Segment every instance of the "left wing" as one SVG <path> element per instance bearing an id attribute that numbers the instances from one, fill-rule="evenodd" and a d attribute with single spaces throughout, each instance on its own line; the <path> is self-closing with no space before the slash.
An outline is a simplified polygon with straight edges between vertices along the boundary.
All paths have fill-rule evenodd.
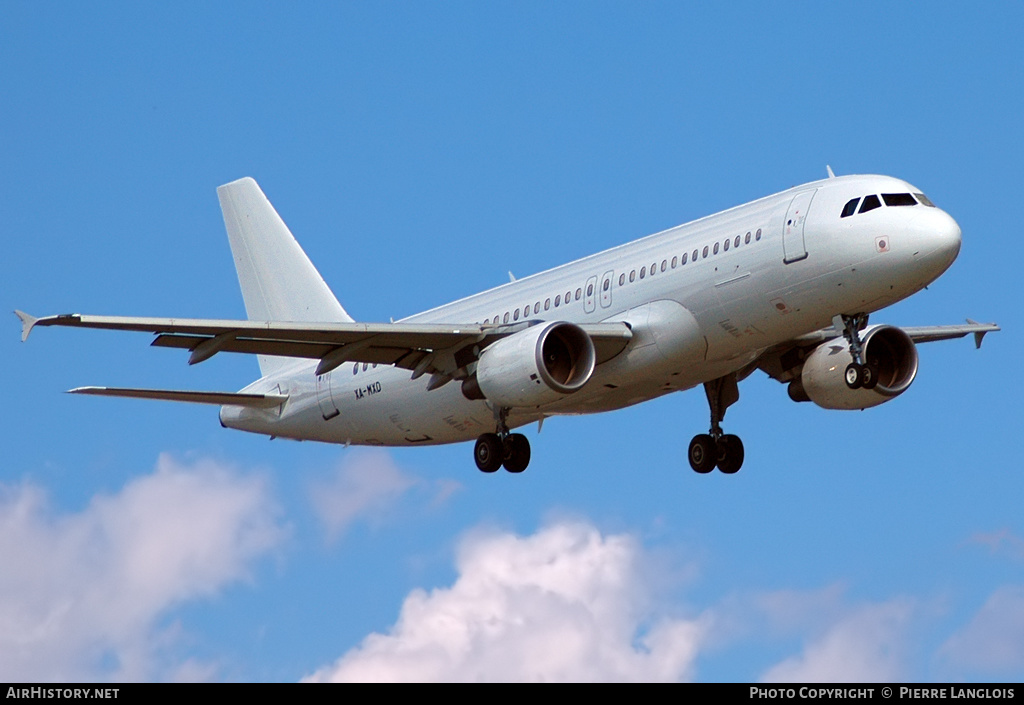
<path id="1" fill-rule="evenodd" d="M 740 373 L 740 378 L 747 376 L 755 369 L 760 368 L 771 377 L 782 382 L 789 382 L 794 376 L 793 371 L 799 372 L 799 367 L 808 351 L 827 341 L 843 337 L 842 332 L 833 327 L 828 327 L 798 337 L 765 350 L 760 357 Z M 960 338 L 973 333 L 976 347 L 980 349 L 983 338 L 987 333 L 1002 330 L 997 324 L 985 324 L 968 319 L 966 324 L 939 326 L 899 327 L 916 343 L 932 342 Z"/>
<path id="2" fill-rule="evenodd" d="M 315 372 L 322 375 L 346 362 L 358 362 L 388 364 L 412 370 L 414 378 L 426 372 L 450 375 L 476 358 L 479 350 L 497 340 L 534 325 L 538 321 L 525 321 L 512 325 L 480 325 L 331 322 L 321 323 L 95 316 L 72 314 L 36 318 L 20 311 L 15 311 L 22 323 L 22 341 L 37 326 L 59 326 L 149 332 L 156 335 L 152 345 L 191 350 L 189 365 L 201 362 L 222 351 L 321 360 Z M 580 324 L 594 343 L 599 364 L 621 353 L 633 335 L 626 323 Z"/>

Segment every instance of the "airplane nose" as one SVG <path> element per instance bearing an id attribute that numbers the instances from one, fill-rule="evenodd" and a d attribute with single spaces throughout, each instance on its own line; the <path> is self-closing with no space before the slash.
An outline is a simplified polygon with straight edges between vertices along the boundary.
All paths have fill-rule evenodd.
<path id="1" fill-rule="evenodd" d="M 914 224 L 918 239 L 921 248 L 915 258 L 930 268 L 935 267 L 940 273 L 950 266 L 959 254 L 962 234 L 959 226 L 953 218 L 943 211 L 936 208 L 919 215 Z"/>
<path id="2" fill-rule="evenodd" d="M 962 241 L 962 232 L 959 226 L 953 218 L 944 212 L 940 212 L 942 217 L 936 225 L 933 236 L 936 246 L 935 251 L 936 255 L 943 255 L 948 258 L 950 263 L 958 256 Z"/>

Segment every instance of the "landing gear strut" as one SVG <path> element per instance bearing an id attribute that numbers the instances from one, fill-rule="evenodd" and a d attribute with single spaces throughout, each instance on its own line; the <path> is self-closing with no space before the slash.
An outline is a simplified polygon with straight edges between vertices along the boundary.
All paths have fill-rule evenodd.
<path id="1" fill-rule="evenodd" d="M 477 439 L 474 450 L 474 456 L 478 469 L 486 473 L 493 473 L 503 466 L 509 473 L 521 473 L 526 469 L 530 461 L 531 453 L 529 441 L 524 435 L 510 433 L 507 424 L 508 408 L 499 408 L 494 411 L 497 429 L 496 433 L 484 433 Z"/>
<path id="2" fill-rule="evenodd" d="M 845 368 L 844 377 L 846 385 L 851 389 L 873 389 L 877 383 L 878 372 L 876 367 L 864 358 L 863 344 L 861 340 L 859 331 L 867 325 L 868 318 L 867 314 L 835 316 L 834 327 L 842 330 L 843 334 L 849 345 L 849 351 L 853 361 Z"/>
<path id="3" fill-rule="evenodd" d="M 738 436 L 722 433 L 721 424 L 727 408 L 738 400 L 739 396 L 736 375 L 732 373 L 723 377 L 704 384 L 711 412 L 711 427 L 708 434 L 699 434 L 691 440 L 688 451 L 688 459 L 693 470 L 702 474 L 710 473 L 716 466 L 725 474 L 734 474 L 741 468 L 744 458 L 743 444 Z"/>

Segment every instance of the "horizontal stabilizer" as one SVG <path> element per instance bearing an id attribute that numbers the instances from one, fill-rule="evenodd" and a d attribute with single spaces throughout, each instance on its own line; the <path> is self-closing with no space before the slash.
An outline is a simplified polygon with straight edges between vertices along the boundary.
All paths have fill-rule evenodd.
<path id="1" fill-rule="evenodd" d="M 287 395 L 189 391 L 150 389 L 98 387 L 91 386 L 72 389 L 67 393 L 105 396 L 148 399 L 221 405 L 240 406 L 254 408 L 273 408 L 281 406 L 288 399 Z"/>
<path id="2" fill-rule="evenodd" d="M 18 317 L 22 323 L 22 334 L 21 338 L 22 342 L 26 341 L 32 329 L 39 319 L 19 310 L 15 310 L 14 312 Z"/>

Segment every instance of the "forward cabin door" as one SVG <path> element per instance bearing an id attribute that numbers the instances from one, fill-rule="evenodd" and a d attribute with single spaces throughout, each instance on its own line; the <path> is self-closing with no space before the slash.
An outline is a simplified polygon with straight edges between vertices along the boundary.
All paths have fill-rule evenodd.
<path id="1" fill-rule="evenodd" d="M 816 192 L 816 188 L 797 193 L 790 204 L 784 223 L 783 241 L 784 245 L 784 263 L 789 264 L 805 259 L 808 255 L 805 245 L 804 230 L 806 219 L 812 199 Z"/>

